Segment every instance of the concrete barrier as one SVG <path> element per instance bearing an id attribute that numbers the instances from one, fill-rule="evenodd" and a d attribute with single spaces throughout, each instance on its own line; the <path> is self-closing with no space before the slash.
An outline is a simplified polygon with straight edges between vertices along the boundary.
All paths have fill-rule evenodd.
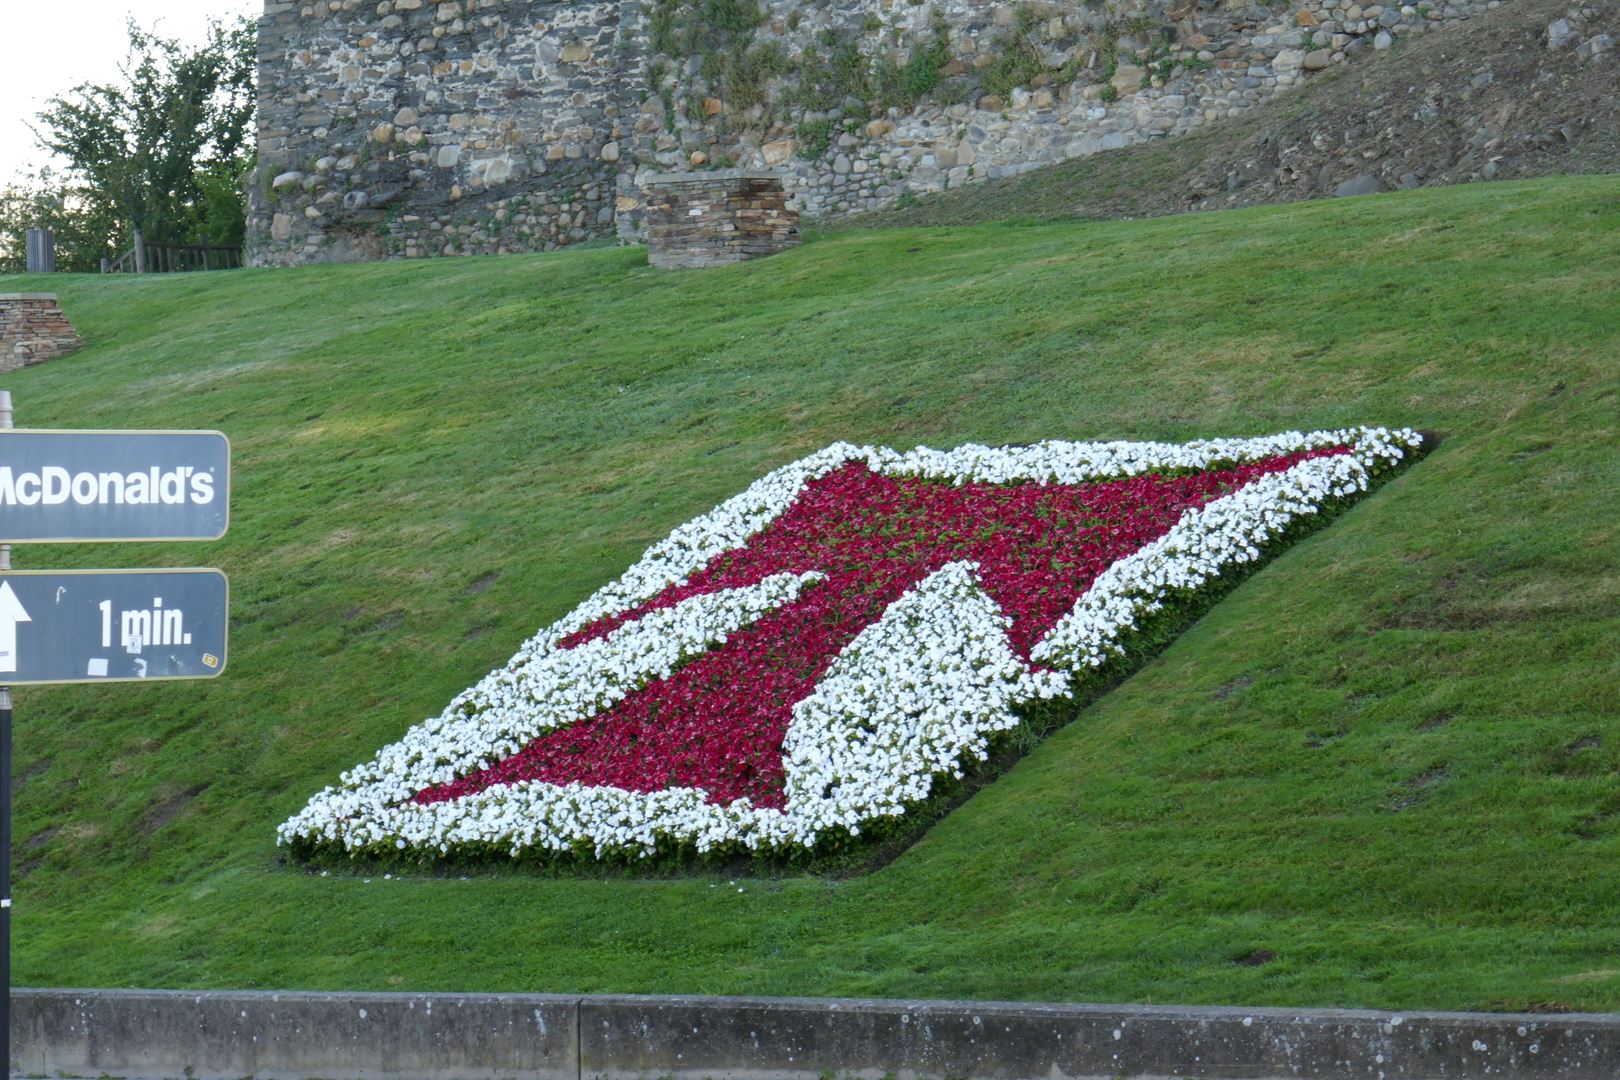
<path id="1" fill-rule="evenodd" d="M 65 990 L 15 990 L 12 997 L 12 1072 L 14 1076 L 293 1080 L 320 1076 L 329 1080 L 467 1080 L 650 1077 L 781 1080 L 857 1077 L 1140 1078 L 1465 1080 L 1504 1077 L 1610 1080 L 1620 1076 L 1620 1015 L 1397 1014 L 1363 1011 L 822 999 Z"/>
<path id="2" fill-rule="evenodd" d="M 543 995 L 454 995 L 21 989 L 11 992 L 11 1070 L 13 1076 L 183 1077 L 187 1080 L 345 1078 L 417 1077 L 426 1080 L 497 1080 L 522 1077 L 537 1080 L 578 1080 L 578 998 Z"/>

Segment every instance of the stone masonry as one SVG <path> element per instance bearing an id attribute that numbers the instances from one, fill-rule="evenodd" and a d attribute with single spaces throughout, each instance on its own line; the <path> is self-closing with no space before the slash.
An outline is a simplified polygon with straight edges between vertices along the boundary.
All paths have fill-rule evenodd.
<path id="1" fill-rule="evenodd" d="M 899 25 L 903 40 L 922 41 L 938 15 L 950 25 L 951 57 L 938 96 L 965 98 L 950 105 L 935 99 L 866 119 L 858 108 L 835 108 L 752 133 L 729 134 L 709 119 L 697 124 L 687 117 L 713 109 L 713 101 L 697 109 L 675 97 L 673 116 L 656 94 L 642 104 L 635 124 L 637 161 L 646 169 L 668 168 L 694 160 L 733 160 L 743 168 L 778 168 L 795 205 L 808 219 L 827 220 L 891 205 L 902 197 L 1025 172 L 1048 164 L 1183 133 L 1243 113 L 1333 67 L 1374 57 L 1411 35 L 1482 14 L 1501 0 L 1384 5 L 1335 0 L 1256 3 L 1239 0 L 1119 0 L 1102 4 L 1077 1 L 1037 6 L 1046 15 L 1024 34 L 1048 71 L 1004 96 L 984 92 L 985 76 L 1016 29 L 1018 5 L 956 0 L 936 0 L 923 4 L 865 5 L 862 11 L 884 11 L 884 26 Z M 786 37 L 790 59 L 831 26 L 852 17 L 792 0 L 768 0 L 771 32 Z M 819 155 L 807 143 L 803 129 L 832 122 L 832 134 Z M 621 178 L 620 216 L 634 218 L 635 178 Z"/>
<path id="2" fill-rule="evenodd" d="M 646 201 L 645 234 L 650 265 L 661 268 L 685 268 L 723 265 L 769 255 L 799 245 L 798 214 L 786 207 L 786 198 L 779 176 L 730 170 L 701 173 L 654 174 L 643 178 Z"/>
<path id="3" fill-rule="evenodd" d="M 611 232 L 621 102 L 634 99 L 619 37 L 620 4 L 485 0 L 322 0 L 318 4 L 267 0 L 259 26 L 259 169 L 249 193 L 249 262 L 258 265 L 548 249 Z"/>
<path id="4" fill-rule="evenodd" d="M 1480 14 L 1502 0 L 1451 0 L 1387 5 L 1349 0 L 1069 0 L 1012 4 L 978 0 L 760 0 L 753 49 L 767 42 L 788 69 L 769 76 L 746 105 L 705 75 L 711 56 L 659 56 L 654 16 L 668 0 L 268 0 L 260 24 L 259 172 L 249 194 L 249 261 L 256 265 L 542 250 L 601 236 L 643 240 L 644 180 L 655 174 L 684 169 L 770 170 L 780 177 L 791 208 L 820 221 L 891 205 L 899 199 L 1181 133 L 1246 111 L 1320 73 L 1397 47 L 1402 38 Z M 794 80 L 826 64 L 825 41 L 853 41 L 873 69 L 903 64 L 942 33 L 949 53 L 936 88 L 903 108 L 851 97 L 810 109 Z M 995 71 L 1011 48 L 1023 50 L 1035 73 L 1010 90 L 993 93 Z"/>
<path id="5" fill-rule="evenodd" d="M 69 354 L 81 348 L 84 343 L 59 307 L 56 294 L 40 293 L 0 293 L 0 372 L 9 371 Z"/>

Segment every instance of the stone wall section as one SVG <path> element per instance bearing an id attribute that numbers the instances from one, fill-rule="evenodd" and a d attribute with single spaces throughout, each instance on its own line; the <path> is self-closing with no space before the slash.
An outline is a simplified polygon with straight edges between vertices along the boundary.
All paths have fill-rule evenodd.
<path id="1" fill-rule="evenodd" d="M 84 342 L 60 308 L 55 294 L 37 293 L 0 293 L 0 372 L 10 371 L 56 358 L 73 352 L 84 346 Z"/>
<path id="2" fill-rule="evenodd" d="M 260 23 L 259 169 L 249 194 L 249 261 L 256 265 L 545 250 L 616 232 L 625 242 L 643 239 L 643 178 L 658 172 L 695 169 L 772 170 L 781 177 L 792 209 L 821 221 L 891 205 L 901 199 L 1184 132 L 1243 113 L 1318 73 L 1399 46 L 1400 39 L 1481 14 L 1502 0 L 1441 0 L 1400 6 L 1345 0 L 1070 0 L 1013 4 L 974 0 L 760 0 L 764 18 L 755 40 L 777 42 L 791 62 L 830 32 L 857 38 L 870 60 L 902 63 L 945 28 L 950 55 L 940 88 L 912 107 L 881 110 L 856 99 L 814 113 L 790 107 L 791 76 L 774 78 L 760 101 L 738 108 L 701 78 L 701 57 L 659 58 L 653 50 L 653 0 L 267 0 Z M 987 75 L 1014 32 L 1037 51 L 1042 73 L 1004 95 L 987 92 Z"/>
<path id="3" fill-rule="evenodd" d="M 249 261 L 256 265 L 550 249 L 612 231 L 614 179 L 619 170 L 620 105 L 633 92 L 636 64 L 626 62 L 619 24 L 628 2 L 544 3 L 522 0 L 330 0 L 309 4 L 268 0 L 260 24 L 259 167 L 249 195 Z"/>
<path id="4" fill-rule="evenodd" d="M 904 197 L 1017 174 L 1057 162 L 1187 132 L 1204 124 L 1240 115 L 1322 71 L 1395 48 L 1400 39 L 1483 14 L 1502 0 L 1363 5 L 1353 0 L 1302 0 L 1292 3 L 1247 3 L 1240 0 L 1129 0 L 1104 6 L 1080 2 L 1039 5 L 1044 16 L 1029 32 L 1046 67 L 1076 75 L 1065 83 L 1043 76 L 1003 97 L 978 91 L 974 77 L 992 64 L 1016 17 L 1017 5 L 945 0 L 914 6 L 874 2 L 810 10 L 796 0 L 771 0 L 770 31 L 781 34 L 795 56 L 827 25 L 871 26 L 881 11 L 886 34 L 916 44 L 939 15 L 949 24 L 953 56 L 944 73 L 966 87 L 969 100 L 949 105 L 931 102 L 858 121 L 839 108 L 808 118 L 837 125 L 825 151 L 814 157 L 793 124 L 727 135 L 716 123 L 692 124 L 678 115 L 671 125 L 657 97 L 642 102 L 637 158 L 646 170 L 671 167 L 682 160 L 735 161 L 740 168 L 780 168 L 794 206 L 809 219 L 825 220 L 886 207 Z M 1157 22 L 1164 30 L 1134 30 L 1118 37 L 1112 60 L 1096 48 L 1099 25 Z M 787 30 L 794 10 L 803 10 L 796 31 Z M 624 196 L 640 185 L 621 180 Z M 636 213 L 629 199 L 621 199 L 621 210 Z"/>
<path id="5" fill-rule="evenodd" d="M 645 237 L 650 265 L 665 269 L 719 266 L 778 253 L 800 244 L 797 213 L 788 208 L 779 176 L 729 170 L 700 173 L 659 174 L 645 179 L 646 215 Z"/>

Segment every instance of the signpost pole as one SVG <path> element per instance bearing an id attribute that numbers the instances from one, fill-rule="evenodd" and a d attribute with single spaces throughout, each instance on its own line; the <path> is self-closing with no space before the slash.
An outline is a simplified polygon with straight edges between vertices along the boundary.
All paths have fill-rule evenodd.
<path id="1" fill-rule="evenodd" d="M 0 686 L 0 975 L 4 996 L 0 1001 L 0 1062 L 4 1063 L 5 1075 L 10 1077 L 11 896 L 12 770 L 12 733 L 13 719 L 11 686 Z M 0 389 L 0 428 L 11 428 L 13 424 L 13 409 L 10 391 Z M 11 570 L 11 545 L 0 543 L 0 571 Z"/>
<path id="2" fill-rule="evenodd" d="M 0 1007 L 0 1060 L 6 1061 L 6 1076 L 10 1075 L 10 1043 L 11 937 L 11 833 L 12 811 L 12 693 L 10 687 L 0 687 L 0 978 L 4 987 L 4 997 Z M 9 559 L 0 560 L 9 563 Z"/>
<path id="3" fill-rule="evenodd" d="M 13 686 L 48 683 L 212 678 L 224 672 L 228 637 L 228 582 L 220 571 L 204 569 L 14 573 L 11 564 L 12 543 L 99 542 L 109 540 L 207 540 L 222 537 L 229 521 L 229 443 L 220 432 L 94 432 L 13 430 L 13 395 L 0 389 L 0 449 L 8 503 L 0 546 L 0 680 L 0 807 L 0 1059 L 10 1075 Z M 142 240 L 136 233 L 137 264 L 144 258 Z M 28 625 L 19 649 L 19 624 Z"/>

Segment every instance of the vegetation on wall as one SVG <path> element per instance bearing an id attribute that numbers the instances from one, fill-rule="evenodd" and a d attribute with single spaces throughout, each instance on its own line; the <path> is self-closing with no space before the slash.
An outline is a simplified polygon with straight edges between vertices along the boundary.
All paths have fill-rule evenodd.
<path id="1" fill-rule="evenodd" d="M 1018 87 L 1028 85 L 1048 70 L 1035 41 L 1033 34 L 1037 19 L 1032 8 L 1024 4 L 1017 11 L 1014 25 L 996 38 L 990 65 L 985 69 L 985 85 L 992 94 L 1003 95 Z"/>
<path id="2" fill-rule="evenodd" d="M 848 96 L 862 97 L 868 92 L 870 80 L 869 60 L 862 51 L 858 34 L 853 31 L 829 28 L 822 31 L 815 41 L 804 48 L 798 80 L 789 97 L 791 103 L 805 110 L 827 111 L 837 107 Z"/>
<path id="3" fill-rule="evenodd" d="M 839 132 L 893 109 L 910 110 L 925 101 L 947 104 L 976 101 L 985 94 L 1006 98 L 1019 88 L 1069 84 L 1087 74 L 1104 84 L 1114 76 L 1122 52 L 1147 69 L 1144 81 L 1169 79 L 1176 64 L 1167 28 L 1159 20 L 1120 12 L 1118 0 L 1097 0 L 1081 18 L 1054 17 L 1050 9 L 1031 3 L 1017 4 L 1005 28 L 980 39 L 953 37 L 952 28 L 937 11 L 925 30 L 890 24 L 874 13 L 855 25 L 805 26 L 805 14 L 796 9 L 775 26 L 759 0 L 655 0 L 650 12 L 651 93 L 662 101 L 666 132 L 674 136 L 686 122 L 722 139 L 792 123 L 801 155 L 813 159 L 825 155 Z M 1118 100 L 1118 91 L 1104 85 L 1103 101 Z M 793 44 L 772 33 L 793 35 Z M 710 164 L 725 157 L 710 152 Z"/>
<path id="4" fill-rule="evenodd" d="M 865 40 L 883 28 L 882 21 L 856 29 L 825 28 L 804 45 L 795 58 L 780 39 L 760 37 L 766 21 L 758 0 L 657 0 L 650 16 L 654 92 L 663 100 L 668 118 L 681 114 L 696 122 L 710 117 L 724 129 L 762 128 L 785 118 L 816 125 L 821 118 L 806 115 L 836 110 L 866 116 L 894 107 L 909 108 L 935 91 L 952 56 L 949 26 L 936 19 L 926 37 L 895 49 L 873 48 Z M 802 17 L 789 17 L 788 29 L 797 30 Z M 722 109 L 717 115 L 709 99 L 719 100 Z"/>

